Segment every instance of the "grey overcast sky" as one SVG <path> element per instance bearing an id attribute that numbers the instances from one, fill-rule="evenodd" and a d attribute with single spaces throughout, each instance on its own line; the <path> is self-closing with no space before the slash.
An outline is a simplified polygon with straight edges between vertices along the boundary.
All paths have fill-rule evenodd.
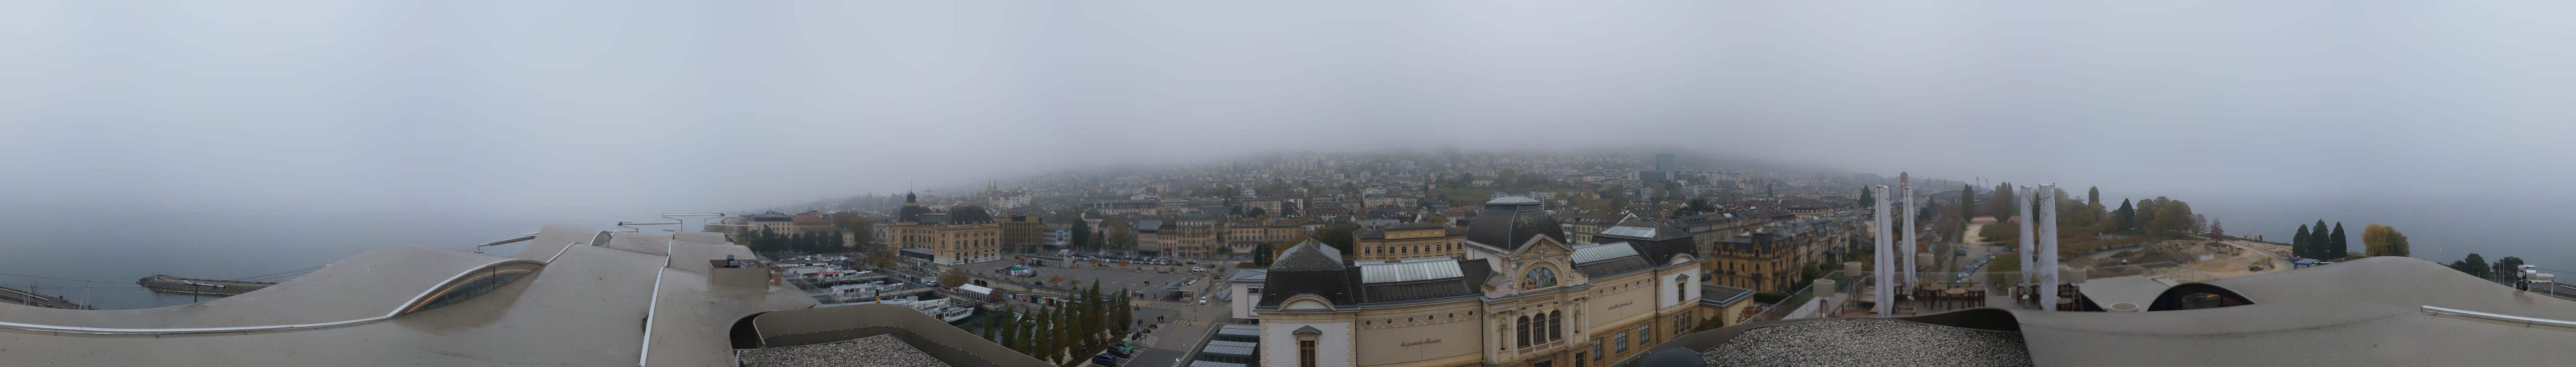
<path id="1" fill-rule="evenodd" d="M 0 7 L 0 203 L 29 208 L 81 205 L 248 211 L 387 210 L 442 213 L 726 210 L 904 188 L 905 183 L 956 184 L 1062 167 L 1185 162 L 1284 150 L 1485 149 L 1662 146 L 1838 170 L 2097 185 L 2151 195 L 2370 195 L 2433 192 L 2494 198 L 2541 194 L 2566 181 L 2576 114 L 2576 3 L 2555 1 L 2307 1 L 1351 2 L 431 1 L 9 2 Z"/>

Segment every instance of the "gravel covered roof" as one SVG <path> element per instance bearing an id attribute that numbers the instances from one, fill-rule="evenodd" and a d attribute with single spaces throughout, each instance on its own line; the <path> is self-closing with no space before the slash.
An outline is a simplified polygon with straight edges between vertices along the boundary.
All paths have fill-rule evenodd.
<path id="1" fill-rule="evenodd" d="M 739 355 L 745 367 L 838 367 L 842 366 L 897 367 L 947 367 L 950 366 L 917 349 L 892 335 L 880 335 L 846 341 L 802 346 L 745 350 Z"/>
<path id="2" fill-rule="evenodd" d="M 1961 328 L 1887 319 L 1826 319 L 1750 329 L 1700 354 L 1709 367 L 1793 366 L 2031 366 L 2031 359 L 2020 333 Z"/>

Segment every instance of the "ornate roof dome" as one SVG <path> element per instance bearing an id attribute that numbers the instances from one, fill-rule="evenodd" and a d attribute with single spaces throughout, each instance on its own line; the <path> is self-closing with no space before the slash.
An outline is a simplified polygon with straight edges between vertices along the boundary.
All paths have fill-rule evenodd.
<path id="1" fill-rule="evenodd" d="M 1522 196 L 1507 196 L 1488 201 L 1484 208 L 1470 224 L 1467 237 L 1469 241 L 1506 249 L 1516 249 L 1534 236 L 1545 235 L 1559 242 L 1566 240 L 1559 224 L 1554 217 L 1543 210 L 1541 202 Z"/>

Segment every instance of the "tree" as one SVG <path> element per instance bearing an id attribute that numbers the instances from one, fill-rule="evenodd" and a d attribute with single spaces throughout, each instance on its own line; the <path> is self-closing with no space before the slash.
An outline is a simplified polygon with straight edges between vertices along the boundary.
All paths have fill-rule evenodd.
<path id="1" fill-rule="evenodd" d="M 1096 282 L 1083 293 L 1083 303 L 1086 316 L 1082 319 L 1085 326 L 1085 340 L 1090 341 L 1088 347 L 1093 348 L 1104 347 L 1106 341 L 1104 337 L 1108 327 L 1107 319 L 1109 308 L 1104 299 L 1099 286 Z"/>
<path id="2" fill-rule="evenodd" d="M 1060 338 L 1056 331 L 1060 319 L 1056 316 L 1060 313 L 1061 307 L 1048 307 L 1040 306 L 1036 323 L 1033 329 L 1034 339 L 1028 355 L 1043 360 L 1050 360 L 1054 359 Z"/>
<path id="3" fill-rule="evenodd" d="M 1252 217 L 1263 217 L 1266 215 L 1265 208 L 1258 207 L 1254 207 L 1245 211 L 1245 216 Z"/>
<path id="4" fill-rule="evenodd" d="M 2462 260 L 2453 262 L 2447 266 L 2470 275 L 2482 278 L 2491 278 L 2489 265 L 2479 254 L 2471 253 Z"/>
<path id="5" fill-rule="evenodd" d="M 1860 197 L 1857 204 L 1862 207 L 1871 207 L 1875 205 L 1872 190 L 1866 187 L 1864 187 L 1861 191 Z"/>
<path id="6" fill-rule="evenodd" d="M 2326 222 L 2320 219 L 2311 227 L 2310 238 L 2310 248 L 2320 255 L 2316 258 L 2325 259 L 2337 259 L 2345 256 L 2344 254 L 2335 252 L 2330 243 L 2331 237 Z"/>
<path id="7" fill-rule="evenodd" d="M 2118 229 L 2123 231 L 2136 229 L 2136 210 L 2132 205 L 2130 200 L 2125 199 L 2118 210 L 2120 214 L 2118 220 L 2119 224 Z"/>
<path id="8" fill-rule="evenodd" d="M 2488 269 L 2492 272 L 2499 276 L 2511 272 L 2518 272 L 2519 265 L 2524 265 L 2524 261 L 2517 257 L 2508 256 L 2498 260 Z"/>
<path id="9" fill-rule="evenodd" d="M 948 271 L 940 277 L 940 286 L 944 288 L 950 288 L 957 287 L 965 283 L 968 279 L 968 274 L 960 267 L 951 267 Z"/>
<path id="10" fill-rule="evenodd" d="M 999 324 L 994 326 L 998 328 L 994 341 L 999 344 L 1014 351 L 1026 355 L 1026 350 L 1020 347 L 1019 340 L 1017 336 L 1024 325 L 1017 310 L 1005 309 L 1004 313 L 998 316 L 1001 320 Z"/>
<path id="11" fill-rule="evenodd" d="M 2344 229 L 2338 221 L 2328 237 L 2326 249 L 2338 257 L 2347 256 L 2348 252 L 2348 244 Z"/>
<path id="12" fill-rule="evenodd" d="M 995 335 L 994 328 L 989 325 L 987 321 L 990 317 L 976 318 L 972 325 L 972 329 L 977 330 L 980 334 L 979 336 L 989 341 L 994 341 Z"/>
<path id="13" fill-rule="evenodd" d="M 1125 249 L 1134 247 L 1136 239 L 1134 231 L 1123 228 L 1113 228 L 1106 231 L 1105 245 L 1112 248 L 1116 248 Z"/>
<path id="14" fill-rule="evenodd" d="M 1972 185 L 1963 184 L 1961 195 L 1961 218 L 1972 218 L 1977 216 L 1977 206 Z"/>
<path id="15" fill-rule="evenodd" d="M 1992 194 L 1988 207 L 1991 211 L 1990 215 L 1999 218 L 2008 218 L 2018 214 L 2019 209 L 2018 197 L 2013 195 L 2010 183 L 2004 183 L 1996 186 Z"/>
<path id="16" fill-rule="evenodd" d="M 1724 315 L 1722 313 L 1718 315 L 1713 315 L 1705 319 L 1698 322 L 1690 331 L 1694 333 L 1702 331 L 1711 330 L 1723 327 L 1725 320 L 1723 319 Z"/>
<path id="17" fill-rule="evenodd" d="M 1261 266 L 1268 266 L 1272 258 L 1274 252 L 1272 244 L 1266 243 L 1260 243 L 1255 245 L 1253 256 L 1254 264 Z"/>
<path id="18" fill-rule="evenodd" d="M 1121 337 L 1131 334 L 1134 323 L 1132 300 L 1129 292 L 1122 287 L 1112 299 L 1111 304 L 1114 308 L 1113 317 L 1109 318 L 1115 324 L 1112 328 L 1114 334 Z"/>
<path id="19" fill-rule="evenodd" d="M 1350 257 L 1353 253 L 1353 233 L 1359 226 L 1346 224 L 1344 225 L 1334 225 L 1318 228 L 1312 238 L 1317 241 L 1337 248 L 1343 257 Z"/>
<path id="20" fill-rule="evenodd" d="M 869 265 L 875 268 L 890 268 L 897 264 L 898 251 L 891 244 L 879 244 L 870 248 L 867 259 Z"/>
<path id="21" fill-rule="evenodd" d="M 2363 238 L 2368 256 L 2408 256 L 2411 252 L 2406 236 L 2392 227 L 2379 224 L 2372 224 L 2365 227 Z"/>
<path id="22" fill-rule="evenodd" d="M 1704 199 L 1691 199 L 1682 207 L 1676 210 L 1676 216 L 1696 215 L 1715 211 L 1716 209 L 1713 204 Z"/>
<path id="23" fill-rule="evenodd" d="M 1280 210 L 1279 216 L 1285 218 L 1295 218 L 1299 216 L 1300 210 L 1297 202 L 1287 202 L 1283 201 L 1284 204 Z"/>
<path id="24" fill-rule="evenodd" d="M 1091 228 L 1086 221 L 1081 220 L 1077 217 L 1075 221 L 1070 226 L 1071 247 L 1076 249 L 1093 250 L 1094 243 L 1091 241 L 1093 236 Z"/>
<path id="25" fill-rule="evenodd" d="M 2292 236 L 2292 254 L 2297 257 L 2306 258 L 2315 258 L 2317 253 L 2309 243 L 2311 237 L 2309 228 L 2304 224 L 2299 226 Z"/>

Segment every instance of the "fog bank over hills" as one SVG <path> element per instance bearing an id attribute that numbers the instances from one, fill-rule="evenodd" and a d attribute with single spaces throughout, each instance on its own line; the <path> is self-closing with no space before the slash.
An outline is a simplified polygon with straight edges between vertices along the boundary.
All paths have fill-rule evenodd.
<path id="1" fill-rule="evenodd" d="M 177 3 L 24 2 L 0 6 L 0 99 L 0 207 L 35 213 L 164 211 L 331 215 L 336 218 L 486 218 L 530 223 L 646 219 L 649 213 L 713 211 L 1091 167 L 1173 165 L 1274 152 L 1671 150 L 1800 170 L 2100 186 L 2116 197 L 2172 196 L 2203 206 L 2213 218 L 2280 233 L 2304 221 L 2386 221 L 2417 234 L 2417 242 L 2559 250 L 2536 224 L 2569 222 L 2568 201 L 2535 188 L 2576 179 L 2559 157 L 2576 156 L 2576 104 L 2576 53 L 2546 45 L 2575 28 L 2557 17 L 2576 5 L 2548 3 L 2173 2 L 2039 6 L 2019 2 L 1738 4 L 1732 3 L 1509 4 L 1438 2 L 972 4 L 847 2 L 779 4 L 481 3 Z M 2441 220 L 2408 218 L 2418 205 Z"/>

